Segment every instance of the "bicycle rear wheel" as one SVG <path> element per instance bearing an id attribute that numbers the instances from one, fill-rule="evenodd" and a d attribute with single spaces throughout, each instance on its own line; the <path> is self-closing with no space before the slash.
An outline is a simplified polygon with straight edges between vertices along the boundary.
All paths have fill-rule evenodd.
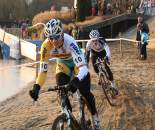
<path id="1" fill-rule="evenodd" d="M 103 75 L 100 76 L 101 86 L 102 88 L 106 98 L 108 102 L 111 106 L 116 106 L 116 100 L 114 99 L 115 95 L 111 87 L 109 86 L 108 85 L 107 81 L 108 81 L 107 77 Z"/>
<path id="2" fill-rule="evenodd" d="M 66 117 L 63 113 L 62 115 L 60 115 L 55 119 L 53 123 L 52 128 L 51 130 L 79 130 L 81 129 L 77 129 L 79 128 L 75 125 L 73 120 L 71 119 L 70 125 L 71 123 L 70 127 L 68 126 Z"/>

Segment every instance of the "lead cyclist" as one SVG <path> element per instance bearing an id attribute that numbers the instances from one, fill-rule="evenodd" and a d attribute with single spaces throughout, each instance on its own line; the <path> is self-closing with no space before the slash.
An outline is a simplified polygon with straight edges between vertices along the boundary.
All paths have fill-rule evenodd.
<path id="1" fill-rule="evenodd" d="M 83 97 L 85 97 L 88 102 L 89 109 L 91 114 L 92 114 L 92 119 L 95 130 L 101 130 L 100 123 L 97 112 L 96 108 L 94 95 L 91 93 L 90 88 L 91 83 L 90 82 L 90 76 L 84 54 L 79 48 L 74 38 L 67 34 L 63 32 L 63 29 L 61 21 L 57 19 L 52 19 L 46 24 L 44 32 L 46 38 L 41 47 L 40 67 L 40 71 L 36 80 L 36 82 L 33 86 L 33 87 L 29 92 L 31 98 L 36 102 L 39 97 L 39 92 L 44 83 L 45 82 L 48 69 L 48 62 L 49 58 L 53 57 L 56 58 L 56 84 L 58 85 L 62 85 L 69 84 L 69 89 L 73 92 L 75 92 L 78 88 Z M 69 100 L 68 101 L 68 105 L 71 107 Z M 71 75 L 75 75 L 74 79 Z"/>

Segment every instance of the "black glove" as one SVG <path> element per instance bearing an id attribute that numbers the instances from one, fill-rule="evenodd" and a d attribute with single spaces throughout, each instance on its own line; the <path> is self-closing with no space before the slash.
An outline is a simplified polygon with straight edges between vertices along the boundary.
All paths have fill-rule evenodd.
<path id="1" fill-rule="evenodd" d="M 105 56 L 104 61 L 105 59 L 106 63 L 110 65 L 110 62 L 108 56 Z"/>
<path id="2" fill-rule="evenodd" d="M 72 79 L 70 83 L 70 85 L 76 88 L 78 88 L 80 86 L 80 82 L 78 78 L 76 77 Z"/>
<path id="3" fill-rule="evenodd" d="M 76 91 L 79 86 L 80 81 L 78 81 L 80 80 L 76 77 L 72 79 L 66 89 L 67 91 L 71 91 L 73 93 Z"/>
<path id="4" fill-rule="evenodd" d="M 34 84 L 33 87 L 33 89 L 29 91 L 29 94 L 31 98 L 35 101 L 37 101 L 38 97 L 39 97 L 40 85 L 38 84 Z"/>

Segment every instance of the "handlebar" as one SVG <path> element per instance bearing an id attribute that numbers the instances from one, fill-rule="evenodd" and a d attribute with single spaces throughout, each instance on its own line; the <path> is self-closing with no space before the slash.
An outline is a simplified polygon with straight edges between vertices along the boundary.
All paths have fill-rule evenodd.
<path id="1" fill-rule="evenodd" d="M 56 86 L 50 86 L 47 90 L 43 90 L 42 93 L 47 92 L 53 91 L 57 91 L 60 90 L 65 91 L 68 86 L 68 84 L 59 86 L 58 85 Z"/>
<path id="2" fill-rule="evenodd" d="M 50 87 L 49 86 L 48 91 L 53 91 L 62 90 L 66 90 L 66 89 L 68 86 L 68 84 L 59 86 Z"/>
<path id="3" fill-rule="evenodd" d="M 98 65 L 102 63 L 105 63 L 105 59 L 97 58 L 95 65 Z"/>

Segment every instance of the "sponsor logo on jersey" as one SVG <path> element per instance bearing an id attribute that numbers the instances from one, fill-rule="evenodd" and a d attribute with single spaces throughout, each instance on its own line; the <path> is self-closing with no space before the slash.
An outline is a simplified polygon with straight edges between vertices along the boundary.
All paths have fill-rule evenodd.
<path id="1" fill-rule="evenodd" d="M 73 50 L 74 52 L 75 50 L 76 54 L 80 55 L 81 53 L 80 49 L 73 43 L 71 43 L 70 46 Z"/>

